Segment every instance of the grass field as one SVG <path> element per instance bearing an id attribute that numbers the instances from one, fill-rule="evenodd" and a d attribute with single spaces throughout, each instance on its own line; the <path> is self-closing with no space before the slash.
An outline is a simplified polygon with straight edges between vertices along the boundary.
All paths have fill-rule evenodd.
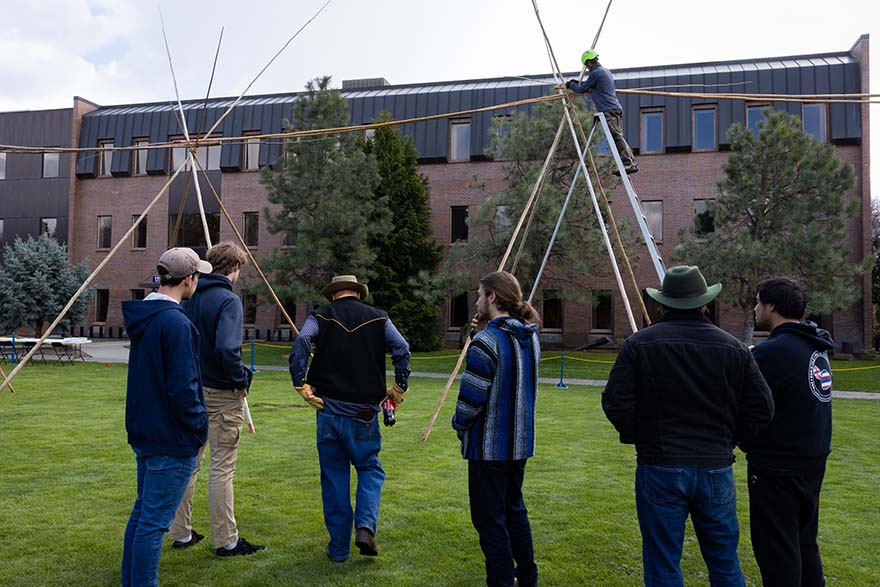
<path id="1" fill-rule="evenodd" d="M 871 392 L 880 392 L 880 361 L 843 361 L 835 360 L 831 362 L 834 379 L 834 389 Z M 606 380 L 617 354 L 612 351 L 594 351 L 592 352 L 565 352 L 565 379 L 581 379 Z M 453 348 L 440 351 L 413 354 L 410 367 L 415 372 L 427 372 L 450 373 L 455 366 L 459 352 Z M 287 365 L 290 346 L 259 343 L 254 345 L 255 351 L 255 365 Z M 556 378 L 560 377 L 561 355 L 560 351 L 548 351 L 543 354 L 540 372 L 541 377 Z M 245 363 L 249 365 L 251 360 L 251 346 L 246 343 L 243 349 Z M 388 369 L 393 368 L 389 358 Z"/>
<path id="2" fill-rule="evenodd" d="M 241 533 L 251 541 L 268 545 L 268 550 L 246 559 L 215 559 L 208 541 L 184 552 L 171 551 L 167 542 L 159 571 L 162 586 L 304 585 L 315 586 L 476 586 L 482 584 L 483 560 L 468 512 L 465 465 L 448 422 L 455 402 L 453 393 L 428 444 L 419 441 L 444 383 L 440 380 L 414 379 L 396 427 L 384 430 L 383 462 L 387 474 L 377 538 L 382 552 L 376 560 L 358 556 L 344 566 L 329 563 L 322 552 L 327 538 L 323 528 L 313 414 L 290 389 L 286 372 L 257 372 L 250 400 L 258 434 L 243 437 L 236 481 L 236 507 Z M 4 426 L 0 448 L 0 582 L 3 586 L 68 585 L 118 585 L 123 532 L 135 494 L 135 463 L 124 432 L 125 365 L 80 364 L 74 367 L 28 366 L 15 381 L 18 394 L 0 393 Z M 563 391 L 548 385 L 540 389 L 537 456 L 528 464 L 524 492 L 531 514 L 537 558 L 543 586 L 638 585 L 641 573 L 640 548 L 632 488 L 635 461 L 632 447 L 618 445 L 615 432 L 601 414 L 598 390 L 576 387 Z M 880 502 L 876 498 L 880 463 L 876 451 L 880 427 L 880 401 L 834 400 L 834 446 L 823 491 L 820 541 L 830 586 L 876 586 L 880 572 Z M 742 538 L 739 555 L 750 586 L 761 584 L 750 546 L 744 460 L 740 454 L 736 470 Z M 709 584 L 693 532 L 688 529 L 683 564 L 687 586 Z M 197 487 L 193 525 L 204 534 L 208 529 L 205 479 Z"/>

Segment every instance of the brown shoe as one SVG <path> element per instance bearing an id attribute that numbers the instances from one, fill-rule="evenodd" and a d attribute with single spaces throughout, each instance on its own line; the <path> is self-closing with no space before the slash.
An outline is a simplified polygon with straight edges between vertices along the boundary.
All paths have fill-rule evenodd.
<path id="1" fill-rule="evenodd" d="M 356 534 L 355 546 L 359 549 L 361 555 L 368 556 L 378 556 L 378 548 L 373 534 L 368 528 L 358 528 Z"/>

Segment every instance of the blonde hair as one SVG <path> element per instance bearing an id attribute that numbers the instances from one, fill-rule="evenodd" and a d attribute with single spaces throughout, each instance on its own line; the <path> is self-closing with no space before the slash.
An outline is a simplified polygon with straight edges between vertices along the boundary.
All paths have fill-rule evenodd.
<path id="1" fill-rule="evenodd" d="M 206 259 L 213 267 L 213 273 L 220 274 L 226 276 L 230 275 L 236 267 L 243 268 L 247 263 L 248 258 L 245 252 L 239 247 L 233 243 L 229 242 L 223 242 L 215 245 L 210 248 L 206 255 Z"/>
<path id="2" fill-rule="evenodd" d="M 486 275 L 478 281 L 486 294 L 495 293 L 495 303 L 499 310 L 507 313 L 525 323 L 539 324 L 541 320 L 540 315 L 534 307 L 522 298 L 521 286 L 515 276 L 505 271 L 497 271 Z"/>

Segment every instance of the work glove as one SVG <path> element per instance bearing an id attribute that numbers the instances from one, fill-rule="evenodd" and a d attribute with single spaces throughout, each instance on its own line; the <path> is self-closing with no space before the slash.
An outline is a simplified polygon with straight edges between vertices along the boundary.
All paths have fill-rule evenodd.
<path id="1" fill-rule="evenodd" d="M 300 387 L 294 387 L 301 396 L 309 405 L 317 410 L 323 410 L 324 406 L 323 399 L 314 394 L 314 388 L 307 383 Z"/>
<path id="2" fill-rule="evenodd" d="M 574 85 L 578 83 L 579 82 L 575 79 L 569 79 L 565 84 L 566 89 L 571 90 Z"/>
<path id="3" fill-rule="evenodd" d="M 403 389 L 395 382 L 391 387 L 387 389 L 387 397 L 391 399 L 394 404 L 398 406 L 404 402 L 404 395 L 407 390 Z"/>

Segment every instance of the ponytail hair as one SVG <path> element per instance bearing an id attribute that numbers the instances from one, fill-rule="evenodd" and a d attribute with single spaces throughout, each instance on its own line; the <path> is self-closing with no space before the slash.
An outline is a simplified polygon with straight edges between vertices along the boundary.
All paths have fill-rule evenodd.
<path id="1" fill-rule="evenodd" d="M 515 276 L 505 271 L 498 271 L 484 275 L 479 282 L 486 294 L 495 293 L 495 303 L 500 311 L 506 312 L 522 322 L 530 324 L 541 324 L 540 315 L 534 307 L 522 298 L 521 286 Z"/>

